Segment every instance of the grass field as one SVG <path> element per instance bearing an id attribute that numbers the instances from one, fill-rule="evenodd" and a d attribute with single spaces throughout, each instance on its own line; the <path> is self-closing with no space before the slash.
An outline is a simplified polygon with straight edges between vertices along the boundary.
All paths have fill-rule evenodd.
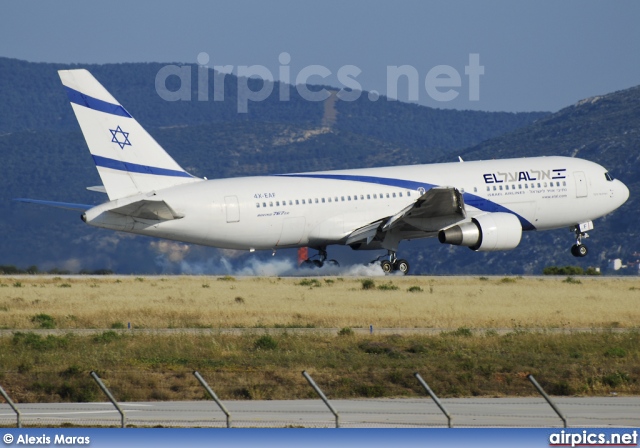
<path id="1" fill-rule="evenodd" d="M 26 276 L 0 279 L 0 329 L 71 328 L 120 328 L 130 323 L 135 328 L 213 328 L 280 327 L 335 328 L 351 327 L 424 328 L 456 329 L 462 327 L 474 329 L 505 328 L 634 328 L 640 325 L 640 279 L 574 278 L 525 278 L 389 277 L 384 279 L 330 278 L 238 278 L 229 277 L 43 278 Z"/>
<path id="2" fill-rule="evenodd" d="M 96 369 L 120 401 L 205 399 L 204 392 L 190 373 L 198 369 L 223 399 L 291 399 L 316 397 L 299 373 L 305 368 L 331 398 L 418 396 L 424 395 L 412 374 L 417 370 L 442 397 L 537 395 L 525 376 L 531 372 L 550 393 L 560 395 L 640 394 L 640 283 L 637 279 L 575 278 L 516 278 L 392 277 L 383 279 L 178 277 L 164 278 L 47 278 L 26 276 L 0 279 L 0 328 L 11 330 L 0 338 L 0 384 L 19 402 L 104 400 L 100 392 L 87 373 Z M 397 334 L 385 336 L 353 333 L 347 329 L 371 325 L 376 327 L 445 329 L 433 335 Z M 169 335 L 140 334 L 122 330 L 130 321 L 134 328 L 210 328 L 214 330 L 200 334 L 179 330 Z M 334 328 L 330 334 L 296 334 L 292 328 Z M 250 327 L 239 335 L 218 334 L 216 328 Z M 95 335 L 80 336 L 64 330 L 79 328 L 100 329 Z M 46 336 L 34 333 L 33 329 L 56 328 L 60 333 Z M 282 328 L 282 334 L 268 336 L 262 328 Z M 573 332 L 572 327 L 588 331 Z"/>

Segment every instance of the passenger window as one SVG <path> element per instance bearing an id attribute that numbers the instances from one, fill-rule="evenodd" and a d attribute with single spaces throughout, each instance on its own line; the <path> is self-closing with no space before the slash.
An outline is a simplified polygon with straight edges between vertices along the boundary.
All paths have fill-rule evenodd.
<path id="1" fill-rule="evenodd" d="M 346 197 L 348 198 L 348 201 L 351 201 L 351 196 Z"/>
<path id="2" fill-rule="evenodd" d="M 325 203 L 325 198 L 322 198 L 321 201 L 323 203 Z"/>
<path id="3" fill-rule="evenodd" d="M 278 201 L 276 201 L 276 206 L 280 206 L 280 202 Z"/>
<path id="4" fill-rule="evenodd" d="M 292 200 L 289 200 L 289 205 L 293 205 Z"/>
<path id="5" fill-rule="evenodd" d="M 373 198 L 376 199 L 377 199 L 377 194 L 373 194 Z"/>
<path id="6" fill-rule="evenodd" d="M 394 193 L 396 192 L 392 193 L 392 197 L 395 198 L 396 197 L 396 193 Z"/>
<path id="7" fill-rule="evenodd" d="M 488 192 L 492 189 L 491 188 L 490 186 L 487 186 L 487 190 Z"/>
<path id="8" fill-rule="evenodd" d="M 354 200 L 357 200 L 358 198 L 358 196 L 356 195 L 354 195 Z"/>
<path id="9" fill-rule="evenodd" d="M 302 199 L 302 204 L 305 205 L 306 204 L 305 199 Z"/>
<path id="10" fill-rule="evenodd" d="M 474 187 L 474 193 L 478 192 L 477 191 L 477 187 Z"/>
<path id="11" fill-rule="evenodd" d="M 295 200 L 295 205 L 299 205 L 299 200 Z"/>
<path id="12" fill-rule="evenodd" d="M 271 207 L 273 207 L 273 202 L 270 202 L 269 205 Z"/>
<path id="13" fill-rule="evenodd" d="M 399 194 L 399 197 L 402 197 L 402 195 L 403 197 L 402 192 L 397 193 Z"/>
<path id="14" fill-rule="evenodd" d="M 367 196 L 368 201 L 370 198 L 371 200 L 371 197 L 369 193 Z"/>
<path id="15" fill-rule="evenodd" d="M 341 198 L 341 201 L 345 202 L 343 201 L 345 201 L 345 197 L 343 195 Z"/>
<path id="16" fill-rule="evenodd" d="M 332 202 L 332 198 L 330 196 L 328 199 L 329 204 L 330 203 Z"/>
<path id="17" fill-rule="evenodd" d="M 360 199 L 363 200 L 364 200 L 364 195 L 360 195 Z"/>
<path id="18" fill-rule="evenodd" d="M 541 188 L 541 183 L 538 183 L 537 186 L 539 188 Z"/>
<path id="19" fill-rule="evenodd" d="M 260 203 L 256 203 L 256 207 L 259 208 L 260 208 Z"/>
<path id="20" fill-rule="evenodd" d="M 266 202 L 263 202 L 262 206 L 265 207 L 267 206 Z"/>
<path id="21" fill-rule="evenodd" d="M 389 193 L 386 193 L 386 198 L 390 198 L 390 197 Z"/>
<path id="22" fill-rule="evenodd" d="M 503 190 L 503 186 L 501 184 L 499 187 L 500 192 L 501 191 Z"/>
<path id="23" fill-rule="evenodd" d="M 566 186 L 566 181 L 563 181 L 563 186 Z"/>
<path id="24" fill-rule="evenodd" d="M 319 203 L 318 198 L 315 198 L 315 202 L 316 204 Z"/>
<path id="25" fill-rule="evenodd" d="M 409 190 L 407 193 L 407 196 L 411 197 L 409 196 L 411 196 L 411 192 Z"/>

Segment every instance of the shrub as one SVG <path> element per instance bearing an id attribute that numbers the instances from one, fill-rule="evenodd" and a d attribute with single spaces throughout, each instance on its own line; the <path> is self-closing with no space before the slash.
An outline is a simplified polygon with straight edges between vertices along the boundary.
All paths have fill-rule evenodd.
<path id="1" fill-rule="evenodd" d="M 59 336 L 50 335 L 45 338 L 35 333 L 26 333 L 16 332 L 13 336 L 12 342 L 14 346 L 20 346 L 39 351 L 46 351 L 51 349 L 68 347 L 69 338 L 66 336 L 57 337 Z"/>
<path id="2" fill-rule="evenodd" d="M 398 290 L 399 288 L 398 286 L 394 285 L 391 282 L 387 284 L 382 284 L 377 287 L 377 289 L 386 291 L 393 290 Z"/>
<path id="3" fill-rule="evenodd" d="M 607 375 L 602 376 L 602 383 L 613 388 L 621 386 L 623 383 L 627 383 L 629 380 L 629 376 L 625 373 L 617 371 Z"/>
<path id="4" fill-rule="evenodd" d="M 254 348 L 262 350 L 274 350 L 278 347 L 278 343 L 274 338 L 269 335 L 264 335 L 257 339 L 254 343 Z"/>
<path id="5" fill-rule="evenodd" d="M 581 282 L 579 279 L 575 279 L 574 277 L 569 276 L 564 280 L 563 281 L 564 283 L 577 284 L 581 284 Z"/>
<path id="6" fill-rule="evenodd" d="M 126 328 L 125 324 L 119 321 L 111 324 L 110 328 L 113 329 L 124 329 Z"/>
<path id="7" fill-rule="evenodd" d="M 569 276 L 574 275 L 584 275 L 584 271 L 581 267 L 577 266 L 566 266 L 562 267 L 554 266 L 548 266 L 543 269 L 543 275 L 565 275 Z"/>
<path id="8" fill-rule="evenodd" d="M 626 350 L 622 348 L 618 347 L 614 347 L 605 351 L 604 356 L 612 358 L 624 358 L 627 354 Z"/>
<path id="9" fill-rule="evenodd" d="M 228 275 L 225 276 L 217 278 L 217 281 L 233 281 L 237 280 L 233 277 Z"/>
<path id="10" fill-rule="evenodd" d="M 321 285 L 321 283 L 316 279 L 303 279 L 297 284 L 301 286 L 316 287 L 320 287 Z"/>
<path id="11" fill-rule="evenodd" d="M 354 331 L 350 328 L 349 327 L 345 327 L 338 331 L 338 336 L 352 336 L 354 335 Z"/>
<path id="12" fill-rule="evenodd" d="M 408 292 L 423 292 L 423 289 L 419 286 L 412 286 L 407 289 Z"/>
<path id="13" fill-rule="evenodd" d="M 52 329 L 56 327 L 55 320 L 53 317 L 47 314 L 42 313 L 36 315 L 31 318 L 31 322 L 38 324 L 40 328 L 47 329 Z"/>
<path id="14" fill-rule="evenodd" d="M 443 332 L 442 335 L 448 336 L 465 337 L 469 337 L 473 336 L 473 334 L 472 330 L 466 327 L 460 327 L 454 331 L 448 332 Z"/>
<path id="15" fill-rule="evenodd" d="M 93 341 L 96 343 L 109 343 L 114 341 L 120 338 L 122 336 L 121 335 L 114 331 L 110 330 L 111 331 L 106 331 L 93 337 Z"/>
<path id="16" fill-rule="evenodd" d="M 362 281 L 361 279 L 362 289 L 364 290 L 368 290 L 375 289 L 375 283 L 373 280 L 369 279 L 363 279 Z"/>

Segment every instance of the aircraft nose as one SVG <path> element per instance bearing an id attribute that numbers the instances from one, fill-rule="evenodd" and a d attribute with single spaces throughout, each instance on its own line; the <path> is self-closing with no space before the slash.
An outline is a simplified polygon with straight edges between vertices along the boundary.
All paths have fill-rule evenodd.
<path id="1" fill-rule="evenodd" d="M 619 201 L 620 205 L 624 204 L 627 200 L 629 197 L 630 193 L 628 188 L 625 184 L 620 181 L 616 180 L 617 184 L 618 184 L 616 189 L 615 190 L 615 198 Z"/>

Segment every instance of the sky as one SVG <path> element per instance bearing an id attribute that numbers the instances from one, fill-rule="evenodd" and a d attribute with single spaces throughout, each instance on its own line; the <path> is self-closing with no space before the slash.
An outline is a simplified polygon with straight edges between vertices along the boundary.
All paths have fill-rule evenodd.
<path id="1" fill-rule="evenodd" d="M 54 2 L 8 1 L 0 5 L 0 56 L 35 62 L 88 63 L 152 62 L 193 63 L 207 61 L 207 66 L 232 66 L 235 74 L 241 67 L 263 66 L 277 79 L 281 70 L 292 80 L 377 92 L 432 107 L 494 111 L 556 111 L 585 98 L 640 85 L 640 2 L 635 0 L 601 1 L 586 0 L 488 1 L 380 1 L 235 0 L 226 2 L 194 0 L 121 1 L 95 2 L 64 0 Z M 399 71 L 409 76 L 396 76 Z"/>

